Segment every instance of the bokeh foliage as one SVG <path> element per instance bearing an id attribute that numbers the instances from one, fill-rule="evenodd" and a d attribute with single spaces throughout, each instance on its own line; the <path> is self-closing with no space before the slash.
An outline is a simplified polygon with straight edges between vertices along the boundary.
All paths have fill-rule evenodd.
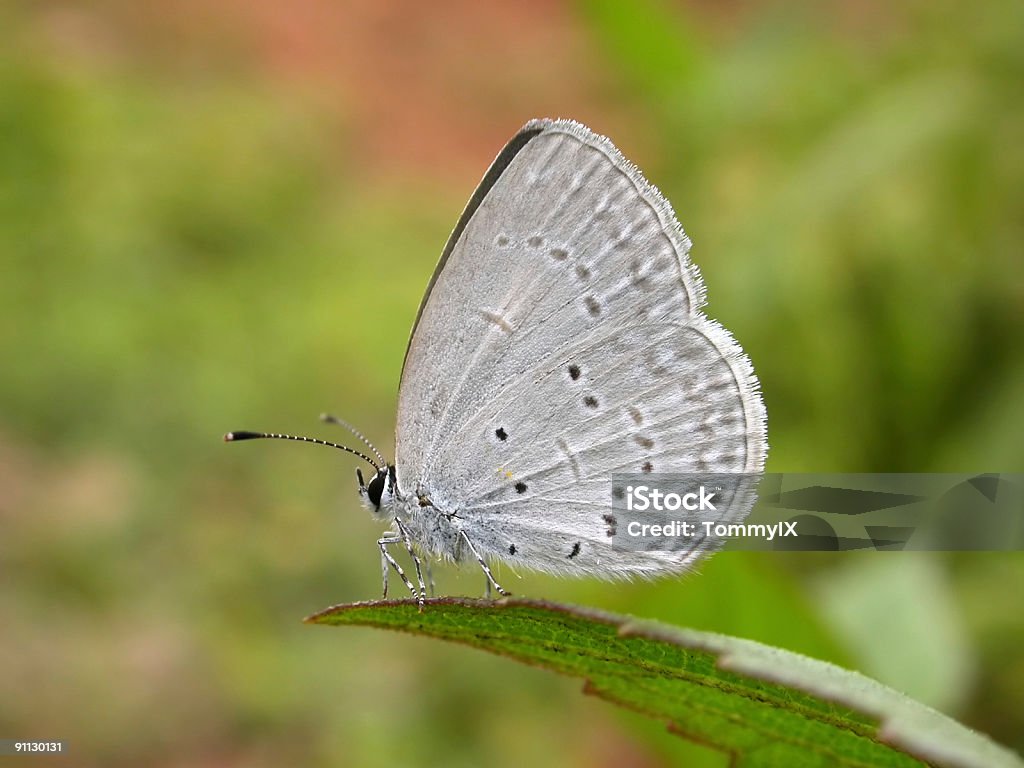
<path id="1" fill-rule="evenodd" d="M 486 657 L 409 638 L 313 632 L 297 619 L 331 603 L 377 596 L 380 571 L 372 542 L 379 532 L 356 504 L 351 464 L 330 453 L 287 445 L 223 446 L 219 432 L 246 427 L 314 432 L 317 412 L 332 409 L 357 422 L 388 451 L 405 337 L 437 254 L 471 188 L 421 177 L 364 179 L 345 112 L 259 76 L 230 55 L 210 70 L 167 69 L 139 44 L 128 58 L 66 52 L 46 35 L 58 5 L 39 4 L 4 10 L 0 67 L 0 360 L 0 737 L 65 737 L 82 765 L 236 762 L 246 764 L 648 764 L 674 760 L 721 766 L 722 757 L 679 745 L 646 724 L 577 695 L 574 685 Z M 1023 10 L 1017 2 L 999 0 L 972 9 L 945 2 L 839 11 L 808 3 L 733 12 L 652 2 L 581 2 L 561 22 L 585 47 L 598 81 L 579 102 L 535 99 L 527 86 L 505 94 L 523 113 L 495 135 L 492 152 L 528 118 L 543 113 L 578 117 L 611 137 L 665 191 L 690 234 L 709 289 L 709 308 L 748 349 L 765 387 L 773 471 L 1024 471 L 1024 216 Z M 877 675 L 1020 750 L 1024 748 L 1024 561 L 1018 553 L 918 558 L 731 555 L 715 557 L 687 580 L 610 587 L 524 576 L 515 592 L 585 603 L 775 644 Z M 469 571 L 438 579 L 447 591 L 476 595 L 482 583 Z M 463 99 L 497 100 L 483 75 Z M 466 60 L 463 69 L 499 72 L 508 62 Z M 834 609 L 850 601 L 866 606 L 860 622 Z M 118 3 L 102 3 L 95 24 L 117 17 Z M 482 175 L 490 155 L 470 159 Z"/>

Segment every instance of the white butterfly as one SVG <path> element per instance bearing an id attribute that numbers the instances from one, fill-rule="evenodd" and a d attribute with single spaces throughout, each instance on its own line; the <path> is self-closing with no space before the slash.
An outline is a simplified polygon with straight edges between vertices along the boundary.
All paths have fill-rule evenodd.
<path id="1" fill-rule="evenodd" d="M 394 568 L 421 605 L 426 594 L 419 555 L 459 561 L 474 558 L 500 593 L 487 562 L 499 560 L 549 573 L 609 577 L 649 576 L 683 570 L 705 551 L 697 545 L 641 552 L 612 546 L 617 514 L 612 504 L 612 473 L 658 472 L 760 473 L 767 450 L 765 411 L 750 361 L 727 331 L 703 314 L 704 286 L 688 255 L 690 244 L 669 203 L 609 141 L 572 120 L 533 120 L 517 133 L 493 162 L 450 237 L 425 294 L 409 341 L 399 392 L 395 464 L 355 452 L 376 468 L 368 484 L 357 470 L 363 503 L 394 529 L 379 540 L 386 596 L 388 567 Z M 415 564 L 418 584 L 413 584 L 387 549 L 394 544 L 407 548 Z M 277 435 L 237 432 L 226 437 L 234 440 Z"/>

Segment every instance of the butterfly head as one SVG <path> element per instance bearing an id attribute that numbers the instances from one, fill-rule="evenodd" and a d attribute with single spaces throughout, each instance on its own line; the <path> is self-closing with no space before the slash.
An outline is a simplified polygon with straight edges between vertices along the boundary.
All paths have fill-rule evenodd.
<path id="1" fill-rule="evenodd" d="M 359 494 L 364 505 L 372 512 L 376 514 L 386 514 L 390 509 L 394 501 L 397 483 L 394 465 L 380 466 L 367 484 L 360 468 L 356 470 Z"/>

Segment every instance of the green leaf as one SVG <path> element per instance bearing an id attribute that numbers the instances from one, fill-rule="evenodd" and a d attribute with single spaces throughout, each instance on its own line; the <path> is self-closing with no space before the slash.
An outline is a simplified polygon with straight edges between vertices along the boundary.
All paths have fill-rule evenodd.
<path id="1" fill-rule="evenodd" d="M 521 599 L 494 601 L 448 598 L 429 600 L 421 613 L 412 601 L 379 601 L 335 606 L 306 619 L 317 624 L 375 626 L 454 641 L 585 680 L 584 691 L 666 722 L 671 732 L 730 754 L 735 768 L 770 766 L 980 766 L 1024 766 L 1020 758 L 982 735 L 901 694 L 859 674 L 808 657 L 739 638 L 689 630 L 578 607 Z"/>

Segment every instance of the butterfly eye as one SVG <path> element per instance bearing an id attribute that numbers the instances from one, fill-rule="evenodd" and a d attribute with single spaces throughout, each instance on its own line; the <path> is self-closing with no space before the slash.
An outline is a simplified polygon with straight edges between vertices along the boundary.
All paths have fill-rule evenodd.
<path id="1" fill-rule="evenodd" d="M 388 473 L 388 469 L 381 469 L 371 480 L 367 486 L 367 496 L 374 507 L 379 509 L 384 491 Z"/>

